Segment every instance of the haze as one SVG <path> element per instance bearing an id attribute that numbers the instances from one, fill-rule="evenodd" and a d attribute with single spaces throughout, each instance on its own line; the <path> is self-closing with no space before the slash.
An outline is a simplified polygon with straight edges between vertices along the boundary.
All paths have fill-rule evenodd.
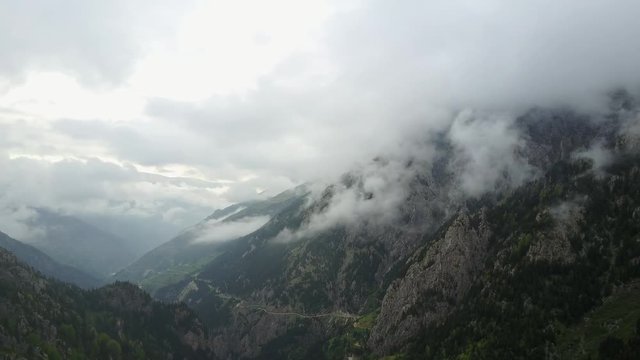
<path id="1" fill-rule="evenodd" d="M 514 115 L 533 106 L 572 107 L 585 112 L 600 112 L 606 93 L 621 87 L 635 93 L 640 82 L 639 3 L 631 0 L 609 1 L 305 1 L 280 0 L 274 1 L 92 1 L 0 0 L 0 167 L 0 228 L 19 239 L 34 231 L 26 226 L 34 208 L 47 208 L 84 218 L 150 248 L 205 217 L 215 209 L 249 199 L 266 198 L 305 182 L 327 182 L 381 154 L 415 153 L 426 149 L 415 144 L 431 133 L 451 129 L 451 139 L 473 158 L 464 189 L 475 195 L 485 188 L 484 165 L 501 160 L 500 151 L 509 151 L 519 141 L 506 125 Z M 464 118 L 470 111 L 501 115 L 469 124 Z M 520 174 L 530 172 L 522 164 L 506 163 Z M 402 181 L 397 177 L 381 177 L 388 182 Z"/>

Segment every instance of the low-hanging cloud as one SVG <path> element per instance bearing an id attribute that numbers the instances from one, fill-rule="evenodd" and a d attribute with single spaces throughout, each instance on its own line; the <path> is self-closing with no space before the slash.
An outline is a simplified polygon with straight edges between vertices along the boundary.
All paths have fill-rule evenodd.
<path id="1" fill-rule="evenodd" d="M 276 243 L 285 243 L 313 236 L 324 231 L 337 227 L 343 227 L 350 228 L 364 226 L 375 228 L 389 225 L 395 222 L 399 215 L 399 208 L 407 198 L 409 194 L 409 184 L 419 172 L 425 170 L 425 164 L 431 160 L 435 151 L 431 143 L 420 143 L 407 145 L 399 148 L 385 157 L 380 157 L 359 166 L 341 177 L 339 181 L 323 189 L 317 185 L 312 190 L 308 203 L 310 215 L 298 229 L 284 228 L 272 241 Z"/>
<path id="2" fill-rule="evenodd" d="M 619 135 L 623 142 L 622 146 L 625 151 L 640 152 L 640 110 L 637 106 L 629 111 L 623 111 L 622 121 L 622 125 L 620 128 Z"/>
<path id="3" fill-rule="evenodd" d="M 170 238 L 180 230 L 197 222 L 210 213 L 212 207 L 225 207 L 229 202 L 219 200 L 215 193 L 216 189 L 224 189 L 224 183 L 214 183 L 189 179 L 174 178 L 138 171 L 132 166 L 114 164 L 97 159 L 51 161 L 46 159 L 10 158 L 0 154 L 0 165 L 4 170 L 0 175 L 0 188 L 4 189 L 0 196 L 0 230 L 20 240 L 26 240 L 41 235 L 41 229 L 34 228 L 30 218 L 38 214 L 32 208 L 42 208 L 79 217 L 103 229 L 133 241 L 132 247 L 147 250 Z"/>
<path id="4" fill-rule="evenodd" d="M 306 74 L 322 73 L 306 54 L 294 54 L 300 65 L 285 73 L 275 72 L 264 77 L 256 89 L 241 96 L 214 96 L 203 102 L 189 102 L 155 99 L 148 103 L 147 113 L 170 124 L 176 123 L 205 136 L 221 157 L 246 167 L 285 173 L 301 182 L 329 174 L 335 177 L 350 170 L 354 163 L 388 152 L 409 137 L 421 136 L 436 128 L 441 129 L 452 123 L 461 110 L 468 109 L 517 115 L 532 106 L 570 106 L 590 111 L 602 108 L 609 90 L 617 87 L 640 88 L 640 75 L 635 66 L 640 60 L 640 50 L 631 45 L 640 29 L 634 14 L 640 11 L 640 5 L 632 1 L 618 2 L 594 1 L 590 3 L 541 1 L 518 3 L 493 0 L 480 3 L 465 1 L 412 1 L 390 4 L 380 1 L 363 2 L 349 11 L 337 12 L 326 24 L 322 51 L 314 55 L 328 60 L 329 68 L 318 81 L 288 82 Z M 247 150 L 247 143 L 256 151 Z"/>
<path id="5" fill-rule="evenodd" d="M 247 235 L 257 230 L 264 225 L 270 220 L 270 216 L 256 216 L 254 217 L 245 217 L 231 221 L 209 221 L 203 224 L 199 225 L 195 231 L 198 234 L 192 242 L 193 244 L 204 243 L 218 243 L 233 240 L 245 235 Z"/>
<path id="6" fill-rule="evenodd" d="M 594 171 L 597 176 L 604 176 L 604 168 L 609 165 L 614 161 L 615 157 L 614 153 L 611 148 L 606 147 L 604 143 L 601 141 L 596 143 L 589 148 L 581 151 L 576 152 L 573 157 L 577 159 L 586 159 L 592 162 L 592 171 Z"/>
<path id="7" fill-rule="evenodd" d="M 0 100 L 0 160 L 8 171 L 0 177 L 3 192 L 12 194 L 12 206 L 21 201 L 33 206 L 59 204 L 68 209 L 88 208 L 125 214 L 161 212 L 162 218 L 184 224 L 214 208 L 250 198 L 267 189 L 271 194 L 307 181 L 331 182 L 381 154 L 389 163 L 364 166 L 360 187 L 335 187 L 334 201 L 308 228 L 326 228 L 349 218 L 387 219 L 406 193 L 404 161 L 423 151 L 428 162 L 428 146 L 416 152 L 402 145 L 426 140 L 433 133 L 444 133 L 453 147 L 456 160 L 453 165 L 464 194 L 477 196 L 501 183 L 518 184 L 536 173 L 516 155 L 521 139 L 509 122 L 529 107 L 568 107 L 598 113 L 610 89 L 625 87 L 635 93 L 640 87 L 640 47 L 634 46 L 640 33 L 640 3 L 633 0 L 554 1 L 454 0 L 388 2 L 375 0 L 350 3 L 327 1 L 332 10 L 314 34 L 278 60 L 241 93 L 221 94 L 199 84 L 198 100 L 178 99 L 151 91 L 144 100 L 143 113 L 114 122 L 97 113 L 90 119 L 35 119 L 20 106 L 33 98 Z M 87 85 L 123 87 L 152 46 L 159 44 L 170 51 L 180 14 L 191 9 L 182 2 L 124 2 L 66 1 L 53 5 L 36 0 L 24 2 L 0 2 L 0 48 L 6 56 L 0 60 L 0 82 L 12 86 L 29 72 L 60 71 Z M 98 155 L 121 162 L 159 168 L 177 165 L 194 169 L 190 179 L 150 179 L 125 166 L 118 169 L 86 160 Z M 41 156 L 56 155 L 67 160 L 57 164 L 4 157 L 8 153 Z M 188 58 L 191 50 L 209 46 L 205 35 L 179 55 Z M 195 181 L 226 180 L 225 184 L 189 186 Z M 165 79 L 166 69 L 160 66 L 152 78 Z M 636 122 L 628 122 L 627 131 L 640 133 Z M 257 32 L 254 37 L 267 44 L 272 40 Z M 597 160 L 596 148 L 583 154 Z M 194 67 L 191 76 L 207 69 Z M 234 42 L 234 33 L 228 33 L 229 44 Z"/>
<path id="8" fill-rule="evenodd" d="M 299 229 L 284 229 L 272 240 L 277 243 L 285 243 L 312 236 L 336 227 L 353 228 L 364 226 L 371 228 L 396 224 L 405 203 L 411 195 L 411 185 L 419 176 L 426 180 L 430 191 L 443 193 L 430 200 L 429 207 L 436 208 L 443 212 L 449 211 L 442 201 L 451 204 L 459 204 L 471 197 L 479 197 L 490 191 L 514 188 L 539 175 L 539 170 L 528 163 L 520 150 L 525 144 L 514 124 L 514 117 L 507 113 L 480 112 L 468 110 L 459 112 L 446 129 L 435 127 L 423 135 L 422 142 L 397 147 L 385 157 L 381 156 L 349 172 L 324 191 L 314 190 L 310 203 L 310 215 Z M 446 165 L 445 173 L 433 174 L 434 165 L 438 160 Z M 442 182 L 447 184 L 436 185 Z"/>
<path id="9" fill-rule="evenodd" d="M 469 111 L 463 111 L 454 120 L 448 133 L 448 137 L 454 149 L 454 159 L 452 163 L 452 169 L 460 183 L 460 189 L 465 196 L 477 197 L 500 186 L 515 187 L 535 177 L 536 169 L 527 163 L 526 159 L 519 155 L 518 149 L 523 146 L 523 142 L 518 131 L 513 128 L 513 117 L 505 114 L 480 114 Z"/>
<path id="10" fill-rule="evenodd" d="M 15 239 L 22 241 L 26 241 L 46 236 L 46 229 L 39 227 L 34 227 L 32 224 L 39 214 L 33 209 L 25 206 L 13 207 L 0 206 L 0 230 Z"/>

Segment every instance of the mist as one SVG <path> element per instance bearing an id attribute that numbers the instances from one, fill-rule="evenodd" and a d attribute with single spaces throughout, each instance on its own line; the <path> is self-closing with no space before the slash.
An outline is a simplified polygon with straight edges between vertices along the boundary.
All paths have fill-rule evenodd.
<path id="1" fill-rule="evenodd" d="M 444 134 L 453 148 L 461 196 L 477 197 L 497 186 L 515 186 L 537 175 L 536 169 L 519 158 L 522 137 L 512 125 L 516 118 L 532 107 L 570 109 L 597 117 L 607 110 L 607 93 L 623 87 L 635 96 L 640 88 L 638 35 L 640 6 L 637 1 L 533 1 L 522 3 L 503 1 L 406 1 L 393 4 L 379 1 L 313 1 L 308 9 L 283 0 L 266 5 L 250 1 L 246 4 L 261 8 L 261 17 L 224 0 L 215 6 L 201 2 L 144 2 L 137 4 L 64 1 L 53 10 L 44 2 L 30 1 L 28 6 L 2 2 L 0 49 L 11 55 L 0 61 L 0 159 L 8 170 L 0 179 L 6 206 L 46 207 L 91 219 L 127 217 L 119 223 L 153 221 L 156 228 L 177 229 L 193 225 L 213 210 L 251 199 L 264 199 L 302 183 L 338 184 L 344 174 L 361 172 L 361 185 L 355 188 L 335 187 L 334 202 L 310 228 L 367 218 L 388 221 L 406 193 L 406 183 L 416 170 L 405 171 L 401 164 L 416 158 L 427 164 L 433 155 L 433 135 Z M 595 147 L 579 155 L 593 159 L 597 167 L 607 163 L 606 153 Z M 628 121 L 627 132 L 637 132 L 637 121 Z M 83 33 L 101 40 L 88 45 Z M 388 160 L 385 165 L 372 163 L 378 157 Z"/>
<path id="2" fill-rule="evenodd" d="M 195 230 L 197 234 L 192 242 L 193 244 L 202 243 L 217 243 L 236 239 L 242 236 L 250 234 L 264 225 L 271 219 L 267 216 L 257 216 L 255 217 L 245 217 L 231 221 L 210 221 L 200 226 Z"/>

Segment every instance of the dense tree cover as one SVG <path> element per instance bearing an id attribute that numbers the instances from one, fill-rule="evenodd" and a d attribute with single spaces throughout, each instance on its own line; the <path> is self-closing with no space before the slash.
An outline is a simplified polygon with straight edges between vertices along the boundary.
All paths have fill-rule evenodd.
<path id="1" fill-rule="evenodd" d="M 591 163 L 583 160 L 560 161 L 553 166 L 545 176 L 497 199 L 482 199 L 466 204 L 471 211 L 487 210 L 492 232 L 485 269 L 466 296 L 443 321 L 424 328 L 408 347 L 388 359 L 637 359 L 640 352 L 640 220 L 640 158 L 624 157 L 606 169 L 607 176 L 591 171 Z M 536 259 L 531 254 L 530 249 L 541 241 L 555 241 L 553 232 L 561 220 L 551 211 L 567 203 L 577 205 L 579 213 L 574 229 L 566 230 L 570 247 L 565 258 Z M 358 328 L 357 324 L 345 327 L 324 345 L 322 358 L 337 359 L 352 355 L 365 359 L 375 359 L 364 346 L 370 326 Z M 390 279 L 403 277 L 411 261 L 398 263 L 387 275 Z M 432 238 L 439 238 L 451 223 L 446 223 Z M 425 254 L 416 254 L 412 258 L 423 259 Z M 429 304 L 418 305 L 428 309 Z"/>
<path id="2" fill-rule="evenodd" d="M 0 248 L 0 356 L 8 358 L 40 358 L 45 355 L 50 359 L 165 359 L 169 356 L 174 359 L 189 359 L 208 358 L 207 353 L 195 351 L 182 340 L 187 331 L 197 334 L 204 331 L 193 313 L 183 305 L 157 303 L 131 283 L 117 283 L 97 290 L 85 291 L 74 286 L 45 279 L 37 273 L 17 262 L 12 255 Z"/>
<path id="3" fill-rule="evenodd" d="M 442 293 L 425 291 L 422 302 L 412 303 L 406 313 L 419 316 L 433 308 L 433 300 L 454 304 L 444 318 L 425 327 L 391 358 L 472 359 L 635 359 L 640 352 L 640 188 L 640 158 L 623 156 L 606 169 L 594 171 L 589 160 L 567 159 L 555 162 L 544 176 L 512 191 L 469 201 L 465 205 L 472 223 L 486 213 L 491 232 L 484 265 L 463 299 L 437 298 Z M 391 265 L 380 280 L 374 277 L 383 260 L 376 244 L 356 244 L 351 247 L 337 246 L 344 235 L 339 230 L 329 231 L 306 243 L 264 245 L 260 252 L 247 252 L 245 248 L 277 234 L 282 229 L 270 224 L 254 234 L 227 245 L 231 254 L 208 266 L 200 277 L 183 281 L 204 281 L 189 291 L 192 298 L 205 300 L 190 303 L 216 332 L 232 326 L 240 318 L 234 308 L 267 282 L 279 306 L 291 306 L 305 313 L 324 313 L 334 305 L 326 287 L 343 272 L 347 274 L 350 295 L 340 306 L 367 314 L 357 319 L 300 317 L 289 322 L 285 332 L 260 346 L 259 358 L 315 359 L 374 358 L 367 345 L 383 295 L 391 282 L 405 277 L 412 262 L 423 260 L 434 239 L 439 239 L 453 222 L 447 221 L 437 232 L 423 238 L 420 250 Z M 0 356 L 33 358 L 45 355 L 50 359 L 78 359 L 209 358 L 212 354 L 192 349 L 207 347 L 207 331 L 184 305 L 157 304 L 133 285 L 122 283 L 89 292 L 43 279 L 4 255 L 0 275 Z M 279 215 L 288 221 L 300 221 L 302 216 L 296 204 Z M 173 297 L 183 286 L 162 290 Z M 338 260 L 348 256 L 354 257 L 346 266 Z M 208 286 L 209 281 L 225 285 L 220 289 Z M 191 340 L 188 346 L 184 340 L 187 332 Z"/>
<path id="4" fill-rule="evenodd" d="M 625 341 L 615 336 L 609 335 L 599 344 L 598 351 L 598 359 L 603 360 L 632 360 L 637 359 L 640 354 L 640 318 L 637 322 L 636 331 L 633 337 Z"/>
<path id="5" fill-rule="evenodd" d="M 487 261 L 486 270 L 463 301 L 444 323 L 434 325 L 424 330 L 423 334 L 412 346 L 408 356 L 441 359 L 490 359 L 581 358 L 626 359 L 637 350 L 637 339 L 622 339 L 610 336 L 603 340 L 598 353 L 572 348 L 560 350 L 561 334 L 572 330 L 590 310 L 599 308 L 606 297 L 615 297 L 615 288 L 623 289 L 640 277 L 640 224 L 638 220 L 640 205 L 640 172 L 637 159 L 626 159 L 607 170 L 612 176 L 601 178 L 586 169 L 585 162 L 559 163 L 544 178 L 521 188 L 490 209 L 489 218 L 493 225 L 494 232 L 491 242 L 491 255 Z M 564 202 L 579 202 L 583 208 L 577 231 L 570 234 L 571 253 L 575 254 L 575 261 L 555 261 L 533 260 L 526 255 L 532 243 L 543 238 L 558 220 L 549 214 L 549 209 Z M 629 310 L 640 305 L 639 293 L 634 293 L 636 297 Z"/>

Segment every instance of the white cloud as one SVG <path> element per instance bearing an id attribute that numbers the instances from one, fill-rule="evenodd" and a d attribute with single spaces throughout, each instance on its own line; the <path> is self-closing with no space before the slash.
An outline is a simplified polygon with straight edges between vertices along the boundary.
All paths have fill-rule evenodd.
<path id="1" fill-rule="evenodd" d="M 143 93 L 153 96 L 186 101 L 203 101 L 213 94 L 241 93 L 257 87 L 260 77 L 267 75 L 284 59 L 295 52 L 314 51 L 317 41 L 311 41 L 329 14 L 328 2 L 321 0 L 304 1 L 278 0 L 269 2 L 249 0 L 221 1 L 198 1 L 195 7 L 185 18 L 171 42 L 160 43 L 142 59 L 137 71 L 131 78 L 132 87 Z"/>
<path id="2" fill-rule="evenodd" d="M 592 163 L 592 170 L 596 172 L 597 175 L 604 175 L 603 171 L 606 166 L 611 164 L 615 157 L 611 149 L 607 148 L 602 142 L 598 142 L 589 148 L 582 151 L 576 152 L 574 155 L 575 158 L 580 158 L 589 159 Z"/>
<path id="3" fill-rule="evenodd" d="M 57 71 L 69 74 L 79 79 L 82 83 L 94 86 L 113 85 L 121 83 L 132 73 L 135 63 L 148 42 L 160 35 L 166 35 L 175 24 L 184 10 L 189 9 L 189 2 L 179 1 L 136 1 L 116 0 L 107 2 L 92 0 L 67 0 L 52 2 L 45 0 L 34 0 L 18 1 L 2 0 L 0 4 L 0 51 L 4 54 L 0 62 L 0 85 L 3 81 L 7 85 L 20 80 L 31 70 L 42 71 Z"/>
<path id="4" fill-rule="evenodd" d="M 409 183 L 421 172 L 428 168 L 427 163 L 431 162 L 434 151 L 430 144 L 406 144 L 393 152 L 358 167 L 344 176 L 341 181 L 323 189 L 316 184 L 312 189 L 309 204 L 312 208 L 311 216 L 297 229 L 284 228 L 272 241 L 276 243 L 284 243 L 312 236 L 336 227 L 344 227 L 348 228 L 361 227 L 375 228 L 392 224 L 400 214 L 400 207 L 409 195 Z"/>
<path id="5" fill-rule="evenodd" d="M 210 212 L 211 207 L 225 206 L 229 203 L 221 199 L 215 189 L 224 186 L 184 179 L 167 177 L 139 172 L 132 166 L 120 165 L 95 159 L 51 161 L 39 159 L 20 158 L 10 159 L 0 157 L 0 165 L 4 170 L 0 176 L 0 187 L 4 190 L 0 200 L 0 208 L 4 207 L 9 208 L 19 206 L 44 207 L 73 214 L 97 215 L 127 215 L 131 217 L 146 218 L 158 215 L 173 219 L 171 223 L 179 227 L 186 227 L 198 221 Z M 189 213 L 179 217 L 174 208 L 189 208 Z"/>
<path id="6" fill-rule="evenodd" d="M 193 242 L 194 243 L 207 243 L 222 242 L 236 239 L 240 237 L 251 233 L 257 230 L 264 225 L 270 220 L 270 216 L 257 216 L 253 217 L 245 217 L 231 221 L 221 221 L 220 219 L 216 221 L 209 221 L 203 224 L 198 225 L 196 229 L 197 235 Z"/>
<path id="7" fill-rule="evenodd" d="M 517 150 L 524 144 L 518 133 L 513 127 L 513 118 L 505 114 L 486 114 L 463 111 L 454 120 L 448 133 L 448 137 L 455 150 L 455 159 L 452 166 L 460 182 L 460 190 L 468 196 L 477 197 L 502 185 L 515 186 L 533 178 L 536 174 L 535 170 L 519 155 Z"/>
<path id="8" fill-rule="evenodd" d="M 72 212 L 85 208 L 110 215 L 145 216 L 160 213 L 165 220 L 183 224 L 213 208 L 260 195 L 264 197 L 309 180 L 330 180 L 380 154 L 415 154 L 401 145 L 418 142 L 434 132 L 448 132 L 456 148 L 463 190 L 478 195 L 500 181 L 521 182 L 531 171 L 512 154 L 520 142 L 508 120 L 492 114 L 516 114 L 529 107 L 564 105 L 590 110 L 599 109 L 603 93 L 622 85 L 634 92 L 640 88 L 640 48 L 634 46 L 640 33 L 640 2 L 629 0 L 558 1 L 544 0 L 517 2 L 503 0 L 403 1 L 272 1 L 86 1 L 0 1 L 0 161 L 6 170 L 0 177 L 1 189 L 16 204 L 58 206 Z M 393 206 L 403 194 L 395 194 L 393 183 L 404 180 L 365 170 L 361 190 L 385 195 L 362 201 L 362 194 L 339 189 L 334 207 L 322 216 L 339 219 L 349 213 L 379 218 L 378 210 Z M 474 109 L 472 118 L 456 117 L 462 109 Z"/>
<path id="9" fill-rule="evenodd" d="M 22 240 L 32 239 L 44 236 L 46 234 L 46 230 L 39 227 L 35 227 L 31 225 L 31 220 L 34 220 L 38 215 L 36 211 L 30 208 L 24 206 L 12 207 L 0 206 L 0 230 L 15 239 Z"/>

